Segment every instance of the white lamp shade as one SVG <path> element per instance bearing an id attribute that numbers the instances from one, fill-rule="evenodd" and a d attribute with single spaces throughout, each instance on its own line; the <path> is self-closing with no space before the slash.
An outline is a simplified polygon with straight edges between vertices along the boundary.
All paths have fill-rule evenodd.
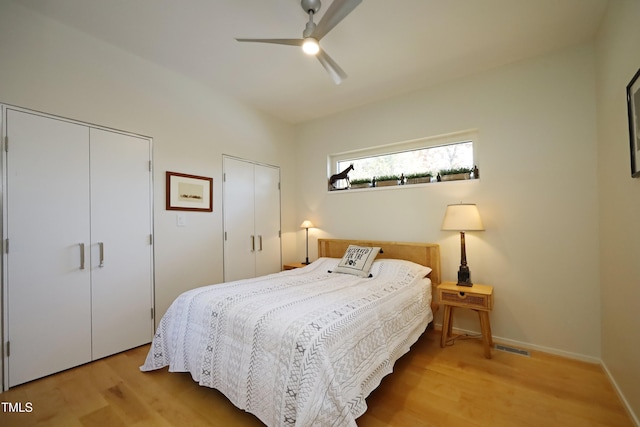
<path id="1" fill-rule="evenodd" d="M 479 231 L 484 230 L 484 227 L 476 205 L 474 204 L 457 204 L 453 205 L 448 205 L 442 225 L 442 230 L 451 231 Z"/>
<path id="2" fill-rule="evenodd" d="M 306 229 L 310 228 L 314 228 L 314 226 L 312 222 L 308 220 L 304 220 L 302 224 L 301 223 L 300 228 Z"/>

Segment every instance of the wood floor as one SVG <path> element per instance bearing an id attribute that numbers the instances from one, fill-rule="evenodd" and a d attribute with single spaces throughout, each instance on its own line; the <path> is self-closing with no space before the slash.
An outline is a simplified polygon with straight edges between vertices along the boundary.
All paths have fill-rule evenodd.
<path id="1" fill-rule="evenodd" d="M 480 340 L 459 340 L 452 346 L 442 349 L 439 345 L 439 332 L 428 330 L 410 352 L 397 362 L 394 373 L 386 378 L 367 400 L 369 410 L 357 420 L 360 427 L 403 426 L 493 426 L 544 426 L 610 426 L 621 427 L 634 425 L 601 368 L 597 365 L 565 359 L 541 353 L 534 353 L 529 357 L 493 350 L 493 359 L 484 359 Z M 137 369 L 143 362 L 149 346 L 145 346 L 14 388 L 0 395 L 0 402 L 20 403 L 24 411 L 31 402 L 32 412 L 12 413 L 0 411 L 0 425 L 4 427 L 40 425 L 61 426 L 262 426 L 257 418 L 236 408 L 218 391 L 198 386 L 188 374 L 168 373 L 166 369 L 143 374 Z"/>

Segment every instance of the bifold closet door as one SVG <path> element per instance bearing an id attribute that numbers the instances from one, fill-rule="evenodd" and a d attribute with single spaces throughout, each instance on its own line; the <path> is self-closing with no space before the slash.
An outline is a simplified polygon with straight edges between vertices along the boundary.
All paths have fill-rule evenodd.
<path id="1" fill-rule="evenodd" d="M 247 162 L 225 157 L 224 162 L 223 204 L 224 218 L 224 278 L 225 282 L 255 277 L 255 252 L 257 243 L 254 228 L 254 212 L 255 208 L 254 193 L 254 164 Z"/>
<path id="2" fill-rule="evenodd" d="M 147 343 L 151 340 L 153 332 L 152 306 L 152 252 L 150 143 L 148 139 L 92 128 L 90 133 L 91 211 L 92 350 L 93 360 Z"/>
<path id="3" fill-rule="evenodd" d="M 8 360 L 8 385 L 12 386 L 91 361 L 91 292 L 89 251 L 90 233 L 90 207 L 88 127 L 16 110 L 6 109 L 6 129 L 8 141 L 6 180 L 6 237 L 8 241 L 7 263 L 8 333 L 7 339 L 10 343 L 10 356 Z"/>
<path id="4" fill-rule="evenodd" d="M 280 178 L 280 173 L 278 168 L 260 165 L 256 165 L 254 170 L 255 204 L 255 232 L 258 237 L 258 247 L 256 253 L 255 275 L 260 276 L 281 271 L 281 241 L 280 236 L 281 216 L 280 192 L 279 188 Z"/>
<path id="5" fill-rule="evenodd" d="M 224 157 L 223 209 L 224 213 L 224 275 L 225 281 L 239 280 L 281 271 L 280 206 L 280 173 L 278 168 L 236 159 Z"/>

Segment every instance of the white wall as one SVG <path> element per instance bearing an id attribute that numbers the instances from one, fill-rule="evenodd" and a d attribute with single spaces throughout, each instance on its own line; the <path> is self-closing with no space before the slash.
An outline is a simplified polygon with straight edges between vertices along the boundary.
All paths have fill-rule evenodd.
<path id="1" fill-rule="evenodd" d="M 473 281 L 495 286 L 495 307 L 491 317 L 495 337 L 563 354 L 594 360 L 600 356 L 600 320 L 598 250 L 598 216 L 595 91 L 594 52 L 592 46 L 583 46 L 540 58 L 507 66 L 453 82 L 299 125 L 297 129 L 299 188 L 299 220 L 310 218 L 319 229 L 310 230 L 312 259 L 317 255 L 316 239 L 322 236 L 409 241 L 428 241 L 441 243 L 444 280 L 455 280 L 459 261 L 459 234 L 440 231 L 445 205 L 462 201 L 477 203 L 487 231 L 467 234 L 467 256 Z M 431 184 L 426 187 L 354 192 L 327 192 L 327 158 L 329 154 L 475 128 L 480 132 L 476 148 L 480 181 Z M 457 327 L 479 331 L 477 317 L 460 310 L 456 315 Z"/>
<path id="2" fill-rule="evenodd" d="M 156 322 L 174 298 L 184 290 L 223 280 L 223 257 L 221 196 L 222 155 L 227 154 L 280 166 L 282 179 L 283 239 L 284 256 L 295 250 L 294 232 L 289 225 L 296 221 L 293 212 L 294 182 L 292 163 L 293 126 L 266 116 L 212 90 L 48 19 L 42 17 L 12 2 L 2 1 L 0 5 L 0 102 L 11 104 L 150 136 L 154 143 L 155 241 Z M 176 212 L 165 210 L 165 174 L 166 170 L 214 177 L 214 213 L 186 212 L 187 226 L 183 228 L 176 227 Z"/>
<path id="3" fill-rule="evenodd" d="M 630 178 L 629 139 L 625 88 L 640 66 L 640 27 L 637 22 L 640 17 L 640 1 L 621 0 L 610 3 L 598 39 L 597 47 L 598 129 L 598 179 L 600 192 L 601 288 L 602 310 L 602 356 L 603 362 L 635 414 L 636 423 L 640 425 L 640 335 L 640 317 L 638 313 L 640 298 L 640 222 L 638 218 L 640 210 L 640 179 Z"/>

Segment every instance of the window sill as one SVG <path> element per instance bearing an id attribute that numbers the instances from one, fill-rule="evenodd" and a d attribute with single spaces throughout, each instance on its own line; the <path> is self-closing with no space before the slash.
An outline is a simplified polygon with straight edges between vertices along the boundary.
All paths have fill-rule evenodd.
<path id="1" fill-rule="evenodd" d="M 394 185 L 375 187 L 348 188 L 332 190 L 328 190 L 327 193 L 334 194 L 341 194 L 358 192 L 370 192 L 407 189 L 426 188 L 443 185 L 466 185 L 473 182 L 479 182 L 480 178 L 476 179 L 468 179 L 445 181 L 436 181 L 428 183 L 407 184 L 399 185 Z"/>

